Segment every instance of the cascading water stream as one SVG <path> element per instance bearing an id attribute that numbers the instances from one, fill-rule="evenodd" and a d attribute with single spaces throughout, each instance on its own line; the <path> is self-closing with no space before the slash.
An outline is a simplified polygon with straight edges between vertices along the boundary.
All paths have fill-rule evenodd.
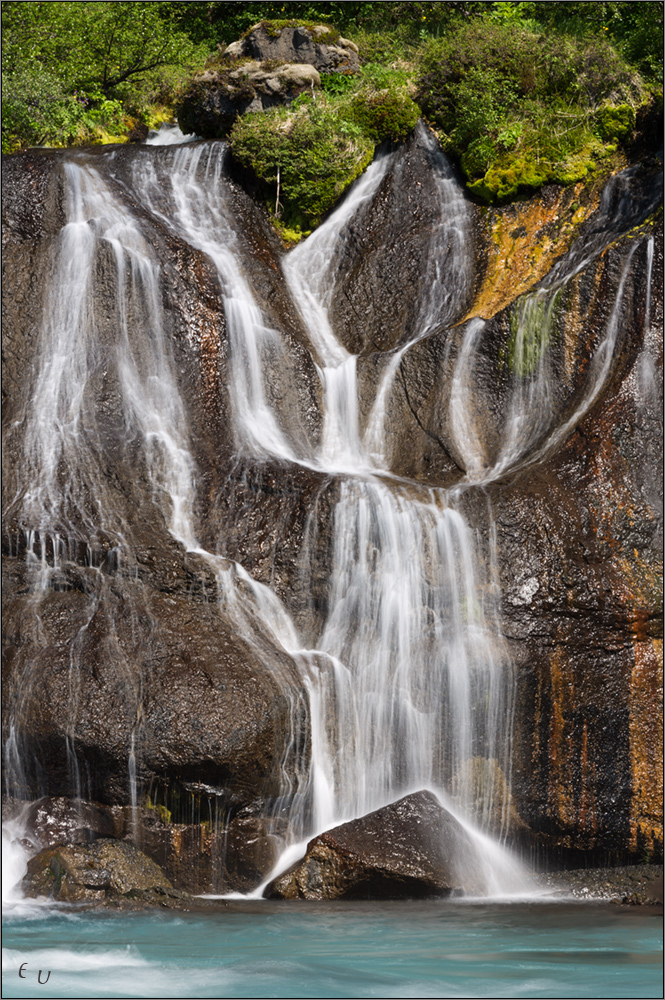
<path id="1" fill-rule="evenodd" d="M 419 788 L 434 788 L 459 816 L 495 833 L 506 830 L 509 808 L 512 671 L 496 627 L 497 589 L 491 573 L 483 569 L 474 535 L 451 495 L 390 476 L 384 415 L 400 359 L 413 343 L 457 321 L 467 306 L 473 277 L 466 203 L 443 157 L 432 149 L 441 219 L 432 237 L 424 295 L 411 338 L 389 355 L 364 432 L 360 425 L 355 357 L 337 341 L 328 309 L 335 293 L 334 258 L 350 219 L 370 204 L 387 172 L 399 168 L 397 153 L 383 156 L 372 165 L 329 219 L 284 261 L 284 272 L 310 338 L 324 390 L 323 432 L 316 451 L 285 423 L 266 393 L 265 365 L 279 369 L 286 352 L 280 333 L 267 325 L 244 273 L 241 248 L 229 203 L 223 144 L 205 143 L 139 153 L 132 165 L 132 188 L 144 211 L 208 256 L 217 269 L 228 335 L 233 431 L 237 453 L 258 462 L 268 459 L 303 465 L 339 477 L 327 617 L 314 650 L 303 650 L 297 629 L 275 593 L 239 565 L 202 549 L 195 526 L 196 475 L 186 415 L 164 329 L 158 260 L 136 219 L 97 170 L 75 156 L 65 164 L 69 196 L 68 218 L 55 264 L 60 298 L 51 301 L 44 328 L 38 388 L 25 432 L 30 489 L 21 502 L 26 530 L 66 537 L 84 524 L 90 540 L 100 529 L 112 538 L 126 564 L 131 563 L 131 524 L 123 508 L 90 507 L 89 496 L 106 497 L 96 456 L 101 436 L 85 390 L 101 359 L 95 338 L 94 263 L 102 248 L 113 255 L 117 277 L 114 371 L 120 390 L 128 440 L 139 438 L 156 500 L 176 541 L 214 568 L 222 614 L 245 640 L 263 650 L 281 646 L 298 666 L 310 703 L 313 763 L 304 787 L 286 791 L 283 802 L 291 802 L 289 841 L 365 813 Z M 497 892 L 515 885 L 515 869 L 495 855 L 486 888 Z M 140 754 L 140 734 L 128 749 L 130 770 Z"/>
<path id="2" fill-rule="evenodd" d="M 471 296 L 474 272 L 473 263 L 471 218 L 469 208 L 449 162 L 440 151 L 430 133 L 419 126 L 421 139 L 429 153 L 440 216 L 439 224 L 435 227 L 429 250 L 414 334 L 400 347 L 393 350 L 379 385 L 367 422 L 363 438 L 364 445 L 379 469 L 387 466 L 385 423 L 390 391 L 402 358 L 413 345 L 431 334 L 438 328 L 449 326 L 459 318 Z"/>
<path id="3" fill-rule="evenodd" d="M 99 533 L 114 540 L 118 571 L 133 574 L 132 516 L 116 493 L 109 490 L 101 461 L 103 433 L 91 399 L 91 383 L 103 365 L 103 376 L 117 385 L 128 448 L 139 438 L 155 505 L 162 510 L 170 532 L 185 549 L 206 559 L 216 574 L 221 610 L 249 643 L 260 642 L 264 658 L 270 663 L 270 642 L 286 648 L 298 646 L 293 625 L 273 593 L 249 576 L 242 567 L 205 551 L 198 542 L 194 525 L 195 469 L 188 433 L 188 421 L 178 388 L 166 337 L 161 299 L 161 270 L 153 249 L 139 230 L 137 221 L 119 200 L 98 171 L 76 156 L 64 164 L 67 219 L 55 251 L 53 294 L 48 301 L 39 348 L 39 372 L 23 430 L 27 491 L 16 499 L 27 542 L 28 565 L 33 568 L 33 606 L 38 628 L 41 599 L 56 582 L 75 539 L 94 549 Z M 107 584 L 100 571 L 97 589 L 90 594 L 87 621 L 70 647 L 70 734 L 68 738 L 72 792 L 77 800 L 86 795 L 74 746 L 79 688 L 78 639 L 94 617 Z M 97 306 L 96 265 L 100 254 L 111 253 L 115 272 L 112 351 L 106 354 L 98 333 L 107 319 L 105 304 Z M 25 785 L 21 747 L 12 725 L 7 746 L 9 794 Z M 127 752 L 132 815 L 137 805 L 136 777 L 137 739 L 133 732 Z M 19 718 L 32 689 L 26 676 L 14 714 Z M 250 375 L 243 388 L 251 404 L 260 390 L 254 392 Z M 137 691 L 137 726 L 140 719 L 140 695 Z"/>
<path id="4" fill-rule="evenodd" d="M 496 773 L 507 774 L 512 682 L 504 651 L 490 632 L 491 610 L 480 605 L 473 541 L 467 524 L 442 490 L 425 491 L 389 483 L 384 427 L 387 399 L 401 358 L 414 343 L 460 316 L 468 300 L 473 277 L 470 261 L 470 225 L 467 205 L 446 161 L 426 135 L 422 136 L 432 159 L 440 216 L 431 241 L 423 296 L 411 338 L 390 357 L 380 381 L 364 438 L 359 429 L 355 360 L 334 337 L 329 311 L 335 292 L 332 263 L 349 218 L 368 202 L 388 169 L 401 172 L 387 157 L 374 165 L 340 209 L 284 261 L 283 269 L 315 350 L 322 360 L 328 427 L 316 460 L 326 471 L 342 473 L 341 494 L 335 513 L 333 567 L 328 618 L 317 646 L 329 655 L 310 682 L 310 702 L 318 741 L 314 748 L 316 826 L 322 827 L 369 812 L 409 791 L 424 787 L 455 789 L 462 814 L 500 827 L 492 805 Z M 475 769 L 479 777 L 471 799 L 463 773 Z"/>
<path id="5" fill-rule="evenodd" d="M 660 196 L 657 188 L 637 207 L 632 195 L 631 180 L 636 168 L 631 168 L 612 178 L 606 186 L 598 209 L 588 230 L 555 265 L 537 289 L 520 297 L 512 308 L 510 318 L 511 334 L 504 361 L 510 369 L 512 378 L 510 398 L 496 453 L 492 456 L 471 407 L 477 354 L 485 322 L 477 319 L 467 323 L 457 359 L 449 405 L 449 415 L 453 438 L 466 470 L 466 482 L 488 483 L 522 467 L 540 461 L 560 445 L 600 396 L 610 375 L 620 328 L 621 308 L 636 244 L 626 250 L 611 310 L 602 336 L 591 357 L 585 380 L 585 390 L 569 414 L 556 414 L 555 389 L 561 378 L 552 349 L 560 336 L 561 313 L 569 290 L 577 276 L 599 258 L 610 243 L 641 222 L 656 205 Z M 649 284 L 653 247 L 647 253 L 647 318 L 649 314 Z"/>

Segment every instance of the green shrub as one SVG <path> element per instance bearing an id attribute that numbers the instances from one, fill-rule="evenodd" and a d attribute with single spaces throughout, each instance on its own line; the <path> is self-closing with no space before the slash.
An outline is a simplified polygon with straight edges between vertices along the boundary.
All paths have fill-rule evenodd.
<path id="1" fill-rule="evenodd" d="M 48 142 L 60 145 L 73 141 L 82 129 L 86 111 L 87 101 L 83 95 L 68 95 L 64 85 L 54 74 L 37 67 L 24 67 L 14 73 L 2 73 L 2 152 L 10 152 L 22 145 L 39 145 Z"/>
<path id="2" fill-rule="evenodd" d="M 321 74 L 321 86 L 324 93 L 333 97 L 342 97 L 348 95 L 357 89 L 358 85 L 356 77 L 351 74 L 347 74 L 332 72 L 333 73 Z"/>
<path id="3" fill-rule="evenodd" d="M 529 25 L 489 19 L 479 19 L 458 27 L 450 36 L 427 44 L 422 61 L 417 97 L 426 116 L 442 130 L 444 147 L 458 160 L 468 180 L 470 190 L 485 200 L 505 200 L 538 188 L 546 182 L 570 183 L 582 179 L 595 165 L 595 159 L 608 153 L 601 142 L 614 143 L 630 136 L 636 119 L 632 105 L 642 97 L 643 85 L 604 38 L 584 38 L 540 34 Z"/>
<path id="4" fill-rule="evenodd" d="M 406 92 L 394 89 L 387 89 L 374 92 L 363 91 L 355 96 L 350 105 L 352 117 L 361 127 L 364 133 L 377 143 L 389 138 L 392 142 L 403 141 L 415 127 L 420 117 L 420 111 L 418 107 Z"/>
<path id="5" fill-rule="evenodd" d="M 308 97 L 300 97 L 289 106 L 246 115 L 237 119 L 229 136 L 234 158 L 250 169 L 268 186 L 271 207 L 276 207 L 278 172 L 283 221 L 291 229 L 306 230 L 317 224 L 323 214 L 331 208 L 346 188 L 365 168 L 372 159 L 375 144 L 357 124 L 347 118 L 334 106 L 327 105 L 320 99 L 314 102 Z"/>

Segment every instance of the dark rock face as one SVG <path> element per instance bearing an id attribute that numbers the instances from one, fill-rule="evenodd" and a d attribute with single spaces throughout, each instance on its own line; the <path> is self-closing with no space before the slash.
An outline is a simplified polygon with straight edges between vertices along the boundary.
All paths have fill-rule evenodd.
<path id="1" fill-rule="evenodd" d="M 5 735 L 14 793 L 35 802 L 28 822 L 37 845 L 93 843 L 110 836 L 135 839 L 178 886 L 203 891 L 254 888 L 270 870 L 307 770 L 310 738 L 307 702 L 297 664 L 249 614 L 241 627 L 221 601 L 220 573 L 237 561 L 286 605 L 304 642 L 314 648 L 328 613 L 337 478 L 301 465 L 235 454 L 228 333 L 216 270 L 206 254 L 187 244 L 141 205 L 129 168 L 145 149 L 118 149 L 107 174 L 114 193 L 130 207 L 160 262 L 165 331 L 189 426 L 197 482 L 193 519 L 199 542 L 212 556 L 185 550 L 169 530 L 169 508 L 156 493 L 140 440 L 126 426 L 116 359 L 118 270 L 109 246 L 99 249 L 94 270 L 99 346 L 84 392 L 94 444 L 80 484 L 57 472 L 69 502 L 55 528 L 66 542 L 67 557 L 54 569 L 55 536 L 29 532 L 21 516 L 21 432 L 37 387 L 35 363 L 55 241 L 65 221 L 61 153 L 26 153 L 7 159 L 5 170 L 3 405 L 5 422 L 4 645 Z M 402 354 L 385 404 L 391 473 L 413 480 L 413 491 L 459 486 L 451 498 L 475 530 L 489 580 L 494 539 L 502 605 L 497 627 L 513 658 L 516 696 L 511 793 L 520 837 L 545 859 L 616 861 L 662 852 L 662 788 L 658 758 L 662 731 L 661 548 L 662 243 L 649 169 L 607 199 L 617 224 L 601 254 L 581 260 L 595 236 L 600 196 L 547 192 L 525 205 L 481 212 L 467 203 L 470 277 L 448 315 Z M 418 334 L 418 302 L 426 292 L 428 257 L 437 225 L 435 161 L 420 129 L 400 153 L 375 198 L 352 219 L 331 265 L 338 279 L 330 314 L 340 339 L 358 358 L 362 426 L 390 361 Z M 273 890 L 285 896 L 417 895 L 455 890 L 461 881 L 427 839 L 432 828 L 454 841 L 460 831 L 422 794 L 314 839 L 308 857 Z M 497 461 L 505 440 L 506 416 L 521 378 L 508 363 L 515 296 L 544 281 L 551 266 L 568 252 L 577 271 L 567 286 L 565 315 L 552 328 L 551 417 L 520 467 L 489 483 L 463 483 L 470 464 L 456 432 L 450 400 L 470 318 L 483 319 L 464 402 L 476 425 L 485 466 Z M 280 245 L 260 206 L 226 177 L 244 273 L 266 320 L 286 346 L 264 379 L 270 404 L 303 456 L 313 455 L 321 433 L 321 384 L 297 310 L 283 286 Z M 594 380 L 593 366 L 624 279 L 614 355 L 601 393 L 555 445 L 538 453 L 554 426 L 565 426 Z M 46 589 L 35 586 L 34 565 L 43 560 L 51 569 Z M 73 893 L 109 891 L 74 879 Z M 573 194 L 587 212 L 581 227 L 575 220 Z M 100 505 L 110 516 L 89 531 Z"/>
<path id="2" fill-rule="evenodd" d="M 351 219 L 333 263 L 342 287 L 333 300 L 331 310 L 336 334 L 350 352 L 363 356 L 392 350 L 415 338 L 420 332 L 418 324 L 433 276 L 430 255 L 438 257 L 438 263 L 444 270 L 442 298 L 457 278 L 451 265 L 460 266 L 464 257 L 471 279 L 466 283 L 460 281 L 460 295 L 446 319 L 451 326 L 467 312 L 473 291 L 473 258 L 472 231 L 475 208 L 463 198 L 444 207 L 450 215 L 451 229 L 458 220 L 454 217 L 463 207 L 469 213 L 468 243 L 455 248 L 455 262 L 449 245 L 433 246 L 443 210 L 436 186 L 444 171 L 450 171 L 439 151 L 432 147 L 426 130 L 421 123 L 401 149 L 395 167 L 387 173 L 376 196 Z"/>
<path id="3" fill-rule="evenodd" d="M 26 796 L 73 796 L 120 808 L 129 801 L 133 776 L 143 790 L 153 781 L 207 784 L 222 794 L 225 813 L 270 811 L 267 803 L 282 792 L 283 768 L 301 770 L 309 752 L 306 705 L 292 712 L 301 698 L 301 682 L 289 657 L 265 636 L 242 636 L 220 615 L 218 583 L 212 566 L 174 541 L 155 495 L 140 447 L 128 440 L 114 364 L 117 269 L 111 255 L 100 254 L 96 274 L 100 316 L 98 330 L 104 358 L 88 381 L 89 410 L 100 433 L 101 451 L 88 470 L 87 500 L 81 492 L 61 528 L 69 555 L 62 569 L 50 573 L 48 589 L 36 592 L 26 560 L 27 537 L 13 502 L 20 491 L 20 431 L 34 386 L 35 368 L 26 371 L 24 358 L 37 352 L 37 333 L 47 306 L 43 292 L 54 236 L 63 225 L 62 176 L 58 155 L 15 156 L 5 163 L 6 235 L 12 260 L 5 258 L 5 299 L 3 408 L 10 430 L 5 446 L 7 511 L 3 548 L 5 642 L 3 665 L 6 718 L 13 719 L 8 762 L 18 794 Z M 199 471 L 196 517 L 208 525 L 220 501 L 231 466 L 225 330 L 217 277 L 208 258 L 145 217 L 143 230 L 162 260 L 165 327 L 188 401 L 193 453 Z M 294 392 L 305 393 L 303 410 L 280 381 L 280 392 L 295 433 L 316 435 L 318 381 L 292 311 L 284 316 L 276 239 L 245 194 L 236 188 L 232 193 L 237 209 L 250 228 L 251 280 L 269 316 L 289 335 Z M 233 888 L 258 882 L 256 852 L 265 860 L 273 849 L 272 828 L 262 838 L 229 838 Z M 213 890 L 210 850 L 182 850 L 202 889 Z M 92 538 L 81 511 L 101 501 L 109 518 Z M 53 538 L 37 536 L 30 544 L 50 566 L 54 560 Z M 166 854 L 172 861 L 181 849 L 184 825 L 168 834 Z M 114 169 L 121 184 L 132 183 L 124 164 L 133 151 L 121 150 Z M 74 833 L 59 804 L 46 808 L 54 824 Z M 112 830 L 86 819 L 79 828 L 108 835 Z M 146 822 L 145 839 L 165 843 Z"/>
<path id="4" fill-rule="evenodd" d="M 278 30 L 270 29 L 260 23 L 253 28 L 244 38 L 228 47 L 226 53 L 235 57 L 250 56 L 255 60 L 278 60 L 290 63 L 302 63 L 311 65 L 321 72 L 327 73 L 334 72 L 353 73 L 359 71 L 358 49 L 354 43 L 341 37 L 333 44 L 327 43 L 330 30 L 325 24 L 309 28 L 303 26 L 285 27 Z"/>
<path id="5" fill-rule="evenodd" d="M 408 796 L 365 817 L 346 823 L 315 838 L 308 844 L 306 857 L 298 865 L 275 880 L 265 891 L 269 898 L 335 899 L 340 898 L 374 899 L 445 896 L 464 887 L 469 888 L 468 879 L 460 877 L 463 863 L 473 852 L 466 832 L 430 792 L 420 792 Z"/>

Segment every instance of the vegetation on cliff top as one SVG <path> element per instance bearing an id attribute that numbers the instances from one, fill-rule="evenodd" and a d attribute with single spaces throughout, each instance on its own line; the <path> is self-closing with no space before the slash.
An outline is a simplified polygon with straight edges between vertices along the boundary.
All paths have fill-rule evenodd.
<path id="1" fill-rule="evenodd" d="M 608 163 L 616 147 L 631 140 L 641 101 L 661 99 L 663 3 L 657 2 L 452 2 L 290 2 L 187 2 L 3 2 L 3 152 L 35 144 L 70 145 L 93 141 L 117 141 L 170 117 L 183 89 L 209 57 L 265 18 L 277 29 L 294 20 L 323 24 L 353 39 L 359 47 L 363 71 L 357 77 L 325 76 L 316 104 L 238 121 L 233 137 L 235 154 L 275 189 L 278 166 L 284 210 L 298 226 L 313 225 L 340 186 L 342 172 L 348 183 L 366 160 L 370 143 L 404 138 L 419 106 L 467 177 L 470 189 L 484 200 L 506 200 L 550 181 L 567 184 Z M 304 192 L 304 179 L 319 189 Z M 300 182 L 286 173 L 303 172 Z M 327 129 L 342 129 L 335 137 Z"/>
<path id="2" fill-rule="evenodd" d="M 269 208 L 287 231 L 283 235 L 296 237 L 316 224 L 323 213 L 337 201 L 349 183 L 363 171 L 373 157 L 374 145 L 361 128 L 346 116 L 334 105 L 303 95 L 287 107 L 278 107 L 238 118 L 231 133 L 232 148 L 235 157 L 269 186 Z"/>
<path id="3" fill-rule="evenodd" d="M 417 98 L 427 118 L 440 129 L 444 146 L 459 162 L 473 192 L 487 200 L 503 200 L 550 182 L 566 184 L 581 180 L 623 140 L 631 136 L 635 123 L 635 110 L 645 95 L 645 86 L 604 37 L 579 39 L 536 31 L 532 24 L 484 20 L 462 24 L 443 38 L 429 43 L 424 54 Z"/>
<path id="4" fill-rule="evenodd" d="M 376 144 L 384 140 L 399 141 L 407 137 L 420 118 L 420 110 L 405 91 L 396 87 L 377 89 L 350 78 L 331 75 L 332 80 L 345 80 L 350 86 L 335 88 L 316 97 L 301 95 L 290 105 L 238 117 L 232 129 L 230 139 L 234 157 L 246 167 L 251 168 L 264 185 L 266 201 L 284 238 L 295 240 L 318 224 L 322 215 L 332 207 L 346 188 L 372 161 Z"/>

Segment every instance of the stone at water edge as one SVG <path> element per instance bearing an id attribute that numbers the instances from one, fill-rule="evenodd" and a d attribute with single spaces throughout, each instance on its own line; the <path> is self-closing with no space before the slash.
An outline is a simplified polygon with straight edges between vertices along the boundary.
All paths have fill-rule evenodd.
<path id="1" fill-rule="evenodd" d="M 28 862 L 28 870 L 22 885 L 25 895 L 30 898 L 47 897 L 61 902 L 140 906 L 147 905 L 182 908 L 192 901 L 190 896 L 175 889 L 158 865 L 131 843 L 110 839 L 100 839 L 89 845 L 69 844 L 44 849 Z"/>
<path id="2" fill-rule="evenodd" d="M 310 841 L 304 859 L 269 884 L 264 894 L 269 898 L 335 899 L 340 898 L 385 899 L 450 895 L 454 891 L 477 891 L 480 887 L 468 873 L 477 871 L 478 865 L 475 849 L 462 825 L 441 806 L 432 792 L 420 791 L 369 814 L 328 831 Z"/>

